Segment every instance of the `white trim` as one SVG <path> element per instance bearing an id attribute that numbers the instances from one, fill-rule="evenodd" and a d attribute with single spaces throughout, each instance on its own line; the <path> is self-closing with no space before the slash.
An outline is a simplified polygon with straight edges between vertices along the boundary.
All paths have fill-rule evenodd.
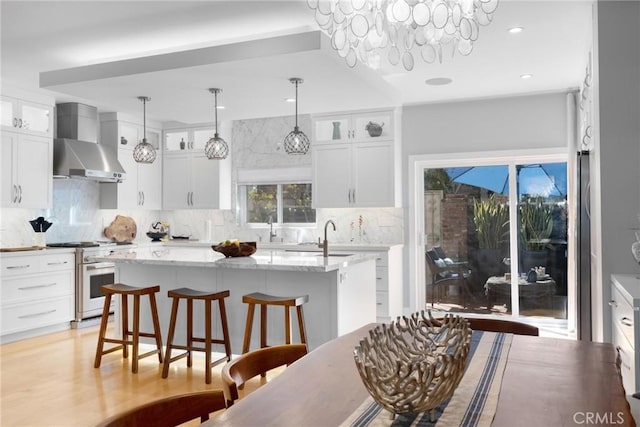
<path id="1" fill-rule="evenodd" d="M 424 168 L 438 168 L 468 166 L 505 165 L 527 163 L 552 162 L 556 161 L 568 162 L 569 148 L 548 148 L 546 149 L 529 149 L 504 151 L 466 152 L 457 153 L 412 155 L 408 156 L 409 176 L 409 198 L 408 202 L 409 216 L 409 279 L 408 283 L 409 303 L 408 313 L 424 309 L 425 293 L 425 268 L 422 255 L 424 244 L 424 207 L 420 197 L 424 192 Z M 516 186 L 510 183 L 510 192 L 515 192 Z M 516 283 L 517 277 L 512 281 Z M 515 197 L 510 193 L 510 198 Z"/>
<path id="2" fill-rule="evenodd" d="M 242 168 L 237 168 L 237 185 L 256 184 L 267 184 L 290 183 L 311 183 L 312 179 L 312 169 L 310 165 L 305 167 L 291 167 L 269 168 L 262 169 Z"/>

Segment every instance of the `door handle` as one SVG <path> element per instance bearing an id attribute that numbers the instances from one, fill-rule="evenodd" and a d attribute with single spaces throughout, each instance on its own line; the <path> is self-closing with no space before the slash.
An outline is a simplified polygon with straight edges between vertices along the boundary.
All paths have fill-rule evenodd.
<path id="1" fill-rule="evenodd" d="M 632 327 L 633 325 L 633 324 L 632 320 L 626 317 L 622 317 L 620 320 L 621 323 L 626 326 Z"/>

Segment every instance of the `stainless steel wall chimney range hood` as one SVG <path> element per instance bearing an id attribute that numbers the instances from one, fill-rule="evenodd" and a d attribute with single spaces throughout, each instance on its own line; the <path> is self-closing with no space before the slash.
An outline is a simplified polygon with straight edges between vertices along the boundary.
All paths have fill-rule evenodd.
<path id="1" fill-rule="evenodd" d="M 122 182 L 126 176 L 126 172 L 118 161 L 116 153 L 109 149 L 97 143 L 97 108 L 79 103 L 64 103 L 56 105 L 57 125 L 57 137 L 54 141 L 53 170 L 54 177 L 65 177 L 89 179 L 101 182 Z"/>

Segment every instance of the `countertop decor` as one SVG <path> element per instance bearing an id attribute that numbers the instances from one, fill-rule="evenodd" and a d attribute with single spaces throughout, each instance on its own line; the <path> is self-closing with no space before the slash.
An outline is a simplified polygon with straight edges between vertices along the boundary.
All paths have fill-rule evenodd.
<path id="1" fill-rule="evenodd" d="M 253 255 L 256 251 L 256 242 L 229 242 L 229 244 L 222 243 L 218 245 L 212 245 L 212 249 L 217 252 L 222 253 L 226 257 L 244 257 Z"/>

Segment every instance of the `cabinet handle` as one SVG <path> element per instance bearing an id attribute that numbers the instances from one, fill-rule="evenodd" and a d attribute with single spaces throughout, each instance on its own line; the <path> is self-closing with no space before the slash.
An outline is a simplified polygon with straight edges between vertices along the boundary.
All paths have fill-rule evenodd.
<path id="1" fill-rule="evenodd" d="M 20 287 L 17 289 L 21 290 L 25 290 L 41 288 L 45 288 L 55 286 L 58 284 L 54 282 L 54 283 L 39 285 L 30 286 L 24 287 Z"/>
<path id="2" fill-rule="evenodd" d="M 55 309 L 44 312 L 36 313 L 27 315 L 19 316 L 17 317 L 20 319 L 37 317 L 53 313 L 57 311 L 56 309 Z"/>
<path id="3" fill-rule="evenodd" d="M 48 265 L 63 265 L 68 263 L 68 261 L 63 261 L 61 262 L 50 262 L 46 264 Z"/>
<path id="4" fill-rule="evenodd" d="M 348 192 L 348 201 L 350 205 L 351 203 L 351 189 L 349 189 Z"/>
<path id="5" fill-rule="evenodd" d="M 18 127 L 18 120 L 15 116 L 13 119 L 13 127 Z"/>
<path id="6" fill-rule="evenodd" d="M 191 206 L 194 206 L 193 198 L 194 196 L 194 192 L 191 192 L 190 201 Z"/>
<path id="7" fill-rule="evenodd" d="M 355 205 L 356 201 L 356 198 L 355 187 L 353 190 L 353 202 Z"/>
<path id="8" fill-rule="evenodd" d="M 16 186 L 14 185 L 12 185 L 11 196 L 12 203 L 15 203 L 16 201 Z"/>
<path id="9" fill-rule="evenodd" d="M 5 268 L 9 269 L 18 269 L 29 268 L 30 266 L 31 265 L 27 264 L 25 265 L 9 266 Z"/>
<path id="10" fill-rule="evenodd" d="M 19 189 L 18 194 L 19 194 L 18 203 L 21 203 L 22 199 L 22 189 L 21 185 L 18 185 L 18 191 Z"/>
<path id="11" fill-rule="evenodd" d="M 188 207 L 190 202 L 189 201 L 190 192 L 187 192 L 186 200 L 187 202 Z"/>
<path id="12" fill-rule="evenodd" d="M 608 303 L 608 305 L 612 307 L 616 307 L 617 309 L 618 305 L 616 301 L 612 299 Z"/>
<path id="13" fill-rule="evenodd" d="M 22 119 L 18 119 L 19 126 L 17 127 L 22 128 L 23 126 L 23 121 Z"/>
<path id="14" fill-rule="evenodd" d="M 380 302 L 375 304 L 378 305 L 380 306 L 384 304 Z"/>
<path id="15" fill-rule="evenodd" d="M 376 280 L 381 280 L 384 278 L 380 277 L 376 277 Z"/>
<path id="16" fill-rule="evenodd" d="M 141 192 L 142 198 L 142 206 L 144 206 L 145 202 L 145 195 L 143 191 Z"/>
<path id="17" fill-rule="evenodd" d="M 632 327 L 633 325 L 633 321 L 630 319 L 626 317 L 622 317 L 619 322 L 626 326 Z"/>

